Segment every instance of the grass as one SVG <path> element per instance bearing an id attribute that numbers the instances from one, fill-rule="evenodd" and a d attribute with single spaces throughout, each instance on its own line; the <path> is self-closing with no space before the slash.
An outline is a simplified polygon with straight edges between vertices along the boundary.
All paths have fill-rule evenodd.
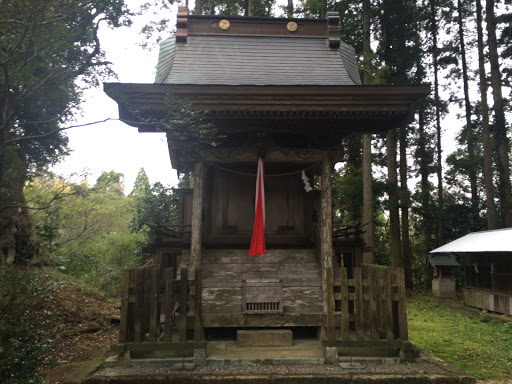
<path id="1" fill-rule="evenodd" d="M 452 300 L 435 298 L 427 294 L 414 294 L 408 301 L 407 305 L 409 333 L 409 338 L 412 343 L 422 349 L 444 360 L 457 366 L 468 373 L 480 379 L 487 379 L 510 378 L 512 374 L 512 322 L 504 323 L 485 314 L 475 313 L 464 308 L 461 302 Z"/>

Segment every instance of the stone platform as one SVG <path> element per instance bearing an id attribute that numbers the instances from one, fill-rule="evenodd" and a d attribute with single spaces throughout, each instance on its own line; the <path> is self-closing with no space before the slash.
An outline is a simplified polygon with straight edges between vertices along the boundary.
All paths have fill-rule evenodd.
<path id="1" fill-rule="evenodd" d="M 273 384 L 277 383 L 296 384 L 315 384 L 402 383 L 473 384 L 477 381 L 457 368 L 434 357 L 423 353 L 412 362 L 400 363 L 398 357 L 339 356 L 334 364 L 325 364 L 325 350 L 318 341 L 305 340 L 295 340 L 294 345 L 286 347 L 239 347 L 235 341 L 208 341 L 207 352 L 196 353 L 195 358 L 175 358 L 155 355 L 136 359 L 124 359 L 114 355 L 93 373 L 82 379 L 72 378 L 69 382 L 88 384 L 113 384 L 130 383 L 151 384 L 156 383 L 233 384 L 237 383 L 254 384 Z"/>

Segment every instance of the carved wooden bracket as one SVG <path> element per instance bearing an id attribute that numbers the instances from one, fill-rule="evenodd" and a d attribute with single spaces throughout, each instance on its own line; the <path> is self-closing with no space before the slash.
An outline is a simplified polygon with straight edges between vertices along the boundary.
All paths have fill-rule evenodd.
<path id="1" fill-rule="evenodd" d="M 189 11 L 187 6 L 178 6 L 177 20 L 176 27 L 177 25 L 176 38 L 176 42 L 180 42 L 185 43 L 187 42 L 188 34 L 188 17 Z"/>
<path id="2" fill-rule="evenodd" d="M 341 41 L 339 34 L 339 29 L 340 17 L 338 12 L 327 12 L 328 35 L 328 44 L 330 48 L 339 48 Z"/>

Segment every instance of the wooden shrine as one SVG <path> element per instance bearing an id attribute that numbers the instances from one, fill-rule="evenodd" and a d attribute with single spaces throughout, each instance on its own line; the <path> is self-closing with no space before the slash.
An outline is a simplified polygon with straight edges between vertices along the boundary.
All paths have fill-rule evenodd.
<path id="1" fill-rule="evenodd" d="M 429 259 L 437 259 L 439 264 L 450 265 L 460 265 L 452 263 L 456 257 L 464 261 L 464 287 L 463 292 L 465 305 L 471 307 L 512 316 L 512 241 L 512 227 L 503 229 L 473 232 L 431 251 L 429 255 Z"/>
<path id="2" fill-rule="evenodd" d="M 172 166 L 179 172 L 192 174 L 191 188 L 178 191 L 180 199 L 178 226 L 159 226 L 154 247 L 154 266 L 127 272 L 123 294 L 121 344 L 125 350 L 136 350 L 144 340 L 151 344 L 143 348 L 169 348 L 172 343 L 184 343 L 191 338 L 200 344 L 211 329 L 242 329 L 307 328 L 315 329 L 325 345 L 352 346 L 360 343 L 399 346 L 407 340 L 403 270 L 396 268 L 362 264 L 361 228 L 332 228 L 331 175 L 342 154 L 341 140 L 349 134 L 382 133 L 410 122 L 414 114 L 416 102 L 430 92 L 428 86 L 361 86 L 354 49 L 339 40 L 339 15 L 330 13 L 327 19 L 280 19 L 189 15 L 186 7 L 179 7 L 176 35 L 161 43 L 155 84 L 105 84 L 105 92 L 119 103 L 120 119 L 144 132 L 166 132 Z M 265 236 L 266 253 L 256 257 L 248 256 L 255 217 L 257 158 L 264 158 Z M 186 101 L 193 111 L 205 112 L 212 123 L 210 136 L 206 141 L 199 130 L 187 130 L 182 125 L 169 123 L 169 112 Z"/>

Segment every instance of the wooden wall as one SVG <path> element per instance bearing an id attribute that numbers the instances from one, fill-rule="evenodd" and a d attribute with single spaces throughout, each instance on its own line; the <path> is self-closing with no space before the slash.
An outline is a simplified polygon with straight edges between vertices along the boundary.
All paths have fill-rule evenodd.
<path id="1" fill-rule="evenodd" d="M 254 206 L 256 177 L 227 171 L 212 167 L 210 172 L 206 195 L 209 198 L 205 232 L 210 236 L 226 235 L 240 235 L 245 238 L 252 234 L 254 215 Z M 312 237 L 312 224 L 314 192 L 305 192 L 300 172 L 295 174 L 275 177 L 265 176 L 265 191 L 266 213 L 265 233 L 269 235 Z"/>
<path id="2" fill-rule="evenodd" d="M 266 255 L 252 257 L 248 255 L 248 249 L 204 249 L 202 255 L 202 302 L 201 307 L 202 319 L 205 327 L 233 327 L 244 326 L 259 327 L 282 326 L 322 326 L 322 290 L 320 266 L 314 249 L 278 249 L 268 250 Z M 255 285 L 261 286 L 261 302 L 277 302 L 280 290 L 282 304 L 274 313 L 248 314 L 247 308 L 243 309 L 244 295 L 244 284 L 252 286 L 251 293 L 254 297 Z M 178 268 L 186 267 L 188 252 L 184 251 L 178 261 Z M 264 297 L 266 291 L 270 296 Z"/>

